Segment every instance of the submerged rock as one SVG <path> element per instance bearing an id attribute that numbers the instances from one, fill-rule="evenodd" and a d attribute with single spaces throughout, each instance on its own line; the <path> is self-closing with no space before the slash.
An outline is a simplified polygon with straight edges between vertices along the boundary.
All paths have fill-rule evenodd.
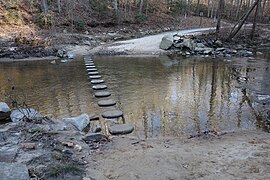
<path id="1" fill-rule="evenodd" d="M 26 120 L 35 120 L 39 118 L 43 118 L 43 117 L 39 112 L 32 108 L 20 108 L 22 109 L 17 109 L 12 111 L 10 117 L 13 122 L 16 122 Z"/>
<path id="2" fill-rule="evenodd" d="M 0 179 L 3 180 L 29 180 L 30 178 L 28 173 L 28 169 L 26 165 L 17 163 L 8 163 L 0 162 Z"/>
<path id="3" fill-rule="evenodd" d="M 0 120 L 5 120 L 9 119 L 11 112 L 11 111 L 8 105 L 4 102 L 0 102 Z"/>
<path id="4" fill-rule="evenodd" d="M 77 128 L 78 130 L 83 131 L 85 127 L 86 128 L 90 122 L 90 118 L 89 118 L 88 114 L 85 113 L 81 115 L 76 117 L 66 118 L 63 119 L 64 121 L 71 124 Z"/>

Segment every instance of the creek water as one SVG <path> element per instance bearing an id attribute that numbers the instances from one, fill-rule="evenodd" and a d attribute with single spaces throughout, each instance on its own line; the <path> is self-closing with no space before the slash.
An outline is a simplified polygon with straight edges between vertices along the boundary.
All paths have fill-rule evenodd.
<path id="1" fill-rule="evenodd" d="M 254 60 L 246 58 L 227 60 L 219 59 L 171 57 L 166 56 L 156 57 L 94 57 L 95 64 L 117 104 L 116 106 L 123 111 L 127 122 L 135 125 L 135 134 L 142 137 L 176 136 L 196 134 L 211 130 L 224 132 L 229 131 L 236 131 L 246 129 L 258 129 L 265 128 L 258 119 L 258 112 L 269 107 L 270 97 L 270 65 L 269 54 Z M 65 63 L 50 64 L 49 61 L 5 62 L 0 63 L 0 101 L 11 102 L 9 95 L 20 101 L 25 101 L 28 105 L 37 109 L 44 115 L 51 115 L 57 118 L 75 116 L 83 113 L 94 114 L 101 114 L 106 108 L 98 107 L 97 103 L 99 99 L 95 98 L 86 70 L 83 59 L 81 58 Z"/>

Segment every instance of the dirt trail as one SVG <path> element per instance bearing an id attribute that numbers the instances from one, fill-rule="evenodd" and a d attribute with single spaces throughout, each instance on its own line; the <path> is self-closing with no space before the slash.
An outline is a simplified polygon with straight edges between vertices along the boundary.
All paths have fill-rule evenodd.
<path id="1" fill-rule="evenodd" d="M 115 42 L 107 45 L 97 47 L 91 50 L 90 52 L 94 54 L 97 53 L 106 54 L 110 54 L 111 51 L 113 54 L 117 54 L 138 55 L 154 55 L 164 53 L 165 51 L 159 48 L 159 45 L 162 39 L 165 35 L 180 34 L 194 34 L 199 33 L 205 31 L 214 30 L 214 28 L 196 28 L 194 29 L 184 30 L 174 31 L 143 37 L 141 38 Z"/>
<path id="2" fill-rule="evenodd" d="M 183 138 L 150 139 L 146 141 L 131 137 L 116 137 L 106 146 L 104 151 L 99 152 L 91 156 L 89 166 L 87 169 L 87 178 L 102 179 L 115 179 L 122 180 L 145 179 L 152 180 L 196 179 L 270 179 L 270 133 L 249 130 L 235 133 L 231 133 L 216 137 L 208 135 L 191 139 Z"/>

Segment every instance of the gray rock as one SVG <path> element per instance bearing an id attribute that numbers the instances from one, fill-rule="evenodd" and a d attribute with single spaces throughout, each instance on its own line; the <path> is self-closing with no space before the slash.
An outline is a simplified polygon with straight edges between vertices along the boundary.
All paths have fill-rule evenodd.
<path id="1" fill-rule="evenodd" d="M 67 52 L 66 57 L 69 59 L 74 59 L 74 53 L 70 52 Z"/>
<path id="2" fill-rule="evenodd" d="M 58 50 L 57 53 L 57 57 L 63 58 L 65 53 L 65 50 Z"/>
<path id="3" fill-rule="evenodd" d="M 81 115 L 76 117 L 68 118 L 64 118 L 63 121 L 71 124 L 75 126 L 78 130 L 83 131 L 83 129 L 87 127 L 90 121 L 90 119 L 88 115 L 88 114 L 85 113 Z"/>
<path id="4" fill-rule="evenodd" d="M 213 50 L 212 48 L 205 48 L 203 52 L 203 54 L 208 55 L 206 54 L 211 54 Z"/>
<path id="5" fill-rule="evenodd" d="M 102 84 L 103 85 L 95 85 L 91 87 L 95 90 L 103 90 L 107 88 L 107 86 Z"/>
<path id="6" fill-rule="evenodd" d="M 197 42 L 196 47 L 201 48 L 205 48 L 206 46 L 202 43 L 198 43 Z"/>
<path id="7" fill-rule="evenodd" d="M 96 125 L 95 130 L 94 128 L 94 133 L 97 133 L 102 131 L 102 129 L 101 125 Z"/>
<path id="8" fill-rule="evenodd" d="M 217 48 L 216 51 L 224 51 L 226 49 L 224 48 Z"/>
<path id="9" fill-rule="evenodd" d="M 99 120 L 99 116 L 95 114 L 90 116 L 90 121 L 95 121 Z"/>
<path id="10" fill-rule="evenodd" d="M 26 165 L 17 163 L 8 163 L 0 162 L 0 179 L 3 180 L 29 180 L 30 178 L 28 173 L 28 169 Z"/>
<path id="11" fill-rule="evenodd" d="M 90 81 L 92 82 L 90 83 L 95 84 L 100 84 L 106 82 L 104 80 L 100 79 L 95 79 Z"/>
<path id="12" fill-rule="evenodd" d="M 220 40 L 216 40 L 218 41 L 215 41 L 215 45 L 219 46 L 217 47 L 222 47 L 223 45 L 223 44 Z"/>
<path id="13" fill-rule="evenodd" d="M 110 110 L 106 111 L 102 113 L 102 117 L 105 118 L 111 119 L 121 117 L 123 116 L 123 112 L 119 110 Z"/>
<path id="14" fill-rule="evenodd" d="M 26 120 L 35 120 L 39 118 L 42 118 L 43 117 L 39 112 L 32 108 L 20 108 L 22 109 L 17 109 L 12 111 L 10 117 L 13 122 L 16 122 Z"/>
<path id="15" fill-rule="evenodd" d="M 114 106 L 116 103 L 113 99 L 109 99 L 107 100 L 102 100 L 98 101 L 98 105 L 102 107 L 110 106 Z"/>
<path id="16" fill-rule="evenodd" d="M 109 132 L 113 135 L 119 135 L 128 134 L 133 132 L 134 128 L 132 125 L 128 124 L 116 124 L 118 125 L 114 125 L 110 127 L 109 128 Z"/>
<path id="17" fill-rule="evenodd" d="M 0 120 L 4 120 L 9 119 L 11 112 L 10 108 L 9 107 L 6 103 L 2 102 L 0 102 Z"/>
<path id="18" fill-rule="evenodd" d="M 194 50 L 194 41 L 192 39 L 186 38 L 188 39 L 184 39 L 182 43 L 183 47 L 188 48 L 190 50 Z"/>
<path id="19" fill-rule="evenodd" d="M 173 37 L 169 35 L 167 35 L 163 37 L 159 47 L 161 48 L 159 49 L 167 50 L 171 48 L 173 44 Z"/>
<path id="20" fill-rule="evenodd" d="M 107 140 L 108 138 L 106 135 L 97 133 L 90 133 L 86 134 L 83 138 L 84 141 L 86 141 L 99 142 L 103 140 Z"/>

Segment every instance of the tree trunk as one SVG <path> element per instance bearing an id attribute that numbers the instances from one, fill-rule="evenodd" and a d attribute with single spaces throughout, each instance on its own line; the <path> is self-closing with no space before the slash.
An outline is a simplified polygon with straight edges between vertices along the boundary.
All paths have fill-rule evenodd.
<path id="1" fill-rule="evenodd" d="M 211 0 L 208 0 L 208 8 L 207 15 L 208 19 L 210 17 L 211 5 L 210 7 Z"/>
<path id="2" fill-rule="evenodd" d="M 118 24 L 119 22 L 119 15 L 118 4 L 118 0 L 114 0 L 114 6 L 115 18 L 117 22 Z"/>
<path id="3" fill-rule="evenodd" d="M 198 16 L 200 13 L 200 0 L 197 0 L 196 13 Z"/>
<path id="4" fill-rule="evenodd" d="M 61 13 L 61 0 L 57 0 L 58 13 Z"/>
<path id="5" fill-rule="evenodd" d="M 253 39 L 256 27 L 257 22 L 257 18 L 260 6 L 260 4 L 261 0 L 259 0 L 258 4 L 257 4 L 254 16 L 252 29 L 251 33 L 250 38 Z"/>
<path id="6" fill-rule="evenodd" d="M 142 14 L 143 7 L 144 1 L 142 0 L 140 0 L 139 13 Z"/>
<path id="7" fill-rule="evenodd" d="M 245 22 L 253 10 L 257 5 L 260 0 L 256 0 L 253 5 L 245 15 L 237 22 L 231 31 L 230 36 L 229 34 L 228 40 L 230 40 L 235 37 L 235 36 L 239 31 L 242 27 Z"/>
<path id="8" fill-rule="evenodd" d="M 48 4 L 47 0 L 42 0 L 42 5 L 43 9 L 42 7 L 44 13 L 46 13 L 47 15 L 48 11 Z"/>
<path id="9" fill-rule="evenodd" d="M 217 12 L 218 18 L 217 16 L 218 19 L 217 20 L 216 31 L 217 35 L 220 31 L 221 22 L 223 10 L 223 0 L 219 0 L 219 6 L 218 4 L 219 9 L 218 7 L 218 14 Z"/>

